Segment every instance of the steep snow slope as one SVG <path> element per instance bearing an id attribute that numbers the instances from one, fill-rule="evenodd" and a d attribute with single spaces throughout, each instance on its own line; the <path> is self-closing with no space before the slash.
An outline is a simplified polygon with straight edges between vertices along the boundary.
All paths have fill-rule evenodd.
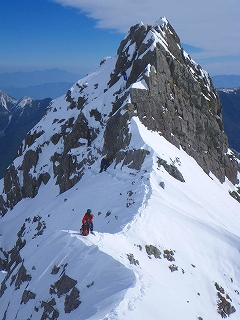
<path id="1" fill-rule="evenodd" d="M 239 320 L 240 308 L 240 266 L 239 245 L 240 205 L 228 193 L 238 188 L 227 180 L 222 185 L 211 172 L 208 176 L 187 153 L 173 145 L 157 132 L 147 129 L 139 119 L 136 110 L 132 111 L 134 115 L 126 122 L 130 137 L 127 150 L 145 150 L 147 155 L 139 169 L 126 165 L 123 159 L 112 163 L 106 172 L 99 173 L 100 161 L 104 154 L 105 126 L 117 103 L 121 101 L 120 114 L 125 115 L 125 103 L 131 102 L 123 77 L 118 77 L 109 85 L 117 59 L 108 57 L 101 67 L 77 82 L 66 95 L 53 101 L 42 120 L 33 128 L 23 143 L 14 162 L 20 186 L 30 175 L 37 178 L 47 174 L 49 178 L 46 183 L 41 183 L 37 192 L 32 198 L 24 198 L 1 218 L 0 231 L 2 272 L 0 278 L 2 283 L 0 291 L 0 317 L 5 320 L 20 319 L 46 319 L 137 320 L 141 319 L 154 320 L 198 319 L 213 320 L 229 315 L 231 319 Z M 76 167 L 81 179 L 66 191 L 60 193 L 58 180 L 61 174 L 60 157 L 65 152 L 80 166 Z M 91 208 L 95 215 L 94 222 L 95 235 L 85 237 L 78 235 L 82 217 L 87 208 Z M 85 136 L 74 137 L 72 124 L 81 127 L 82 123 L 78 118 L 81 111 L 95 134 L 92 143 L 88 148 Z M 146 91 L 147 85 L 142 74 L 131 86 Z M 0 186 L 4 202 L 10 201 L 6 192 L 7 185 L 1 179 Z M 39 151 L 33 166 L 27 155 Z M 67 148 L 70 140 L 76 142 L 72 148 Z M 102 114 L 99 121 L 97 112 L 92 116 L 93 109 Z M 125 138 L 125 130 L 116 133 Z M 23 170 L 24 166 L 31 168 L 27 173 Z M 76 171 L 69 178 L 74 180 Z M 71 166 L 70 161 L 65 167 Z"/>

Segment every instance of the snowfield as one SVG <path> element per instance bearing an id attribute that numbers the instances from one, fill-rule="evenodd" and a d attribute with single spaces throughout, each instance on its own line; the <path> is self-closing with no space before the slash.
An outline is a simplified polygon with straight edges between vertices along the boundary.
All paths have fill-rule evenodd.
<path id="1" fill-rule="evenodd" d="M 55 185 L 47 184 L 35 198 L 22 200 L 10 213 L 3 217 L 1 224 L 2 244 L 10 249 L 15 242 L 18 229 L 25 221 L 27 245 L 20 251 L 25 261 L 25 267 L 34 275 L 34 279 L 28 286 L 28 290 L 36 293 L 39 299 L 45 300 L 48 295 L 49 283 L 53 283 L 56 276 L 51 274 L 53 267 L 58 266 L 61 271 L 65 268 L 69 277 L 77 280 L 77 286 L 80 292 L 81 306 L 67 315 L 61 309 L 59 319 L 146 319 L 151 320 L 158 319 L 175 320 L 177 315 L 182 315 L 180 319 L 188 320 L 200 317 L 205 320 L 220 319 L 217 309 L 218 298 L 215 283 L 222 287 L 236 310 L 230 317 L 238 320 L 240 298 L 239 294 L 240 280 L 239 204 L 227 193 L 233 186 L 228 182 L 222 184 L 216 179 L 205 174 L 195 161 L 183 151 L 176 148 L 155 132 L 148 131 L 137 118 L 133 118 L 130 125 L 135 144 L 142 145 L 151 152 L 141 171 L 132 173 L 124 168 L 110 166 L 107 171 L 99 174 L 99 162 L 93 165 L 78 184 L 63 194 L 58 195 Z M 85 237 L 78 235 L 82 217 L 88 206 L 93 210 L 95 235 Z M 168 174 L 163 167 L 157 164 L 158 157 L 176 164 L 186 182 L 180 182 Z M 42 235 L 32 239 L 32 223 L 27 223 L 26 218 L 33 222 L 33 216 L 40 216 L 47 226 Z M 15 304 L 22 295 L 22 291 L 9 288 L 8 293 L 1 298 L 1 304 L 11 295 L 9 311 L 15 311 Z M 18 319 L 26 319 L 36 302 L 31 299 L 26 305 L 21 304 L 18 313 Z M 146 252 L 146 246 L 153 246 L 159 250 L 159 258 Z M 170 254 L 164 256 L 164 250 L 168 250 Z M 9 312 L 7 319 L 12 319 Z"/>

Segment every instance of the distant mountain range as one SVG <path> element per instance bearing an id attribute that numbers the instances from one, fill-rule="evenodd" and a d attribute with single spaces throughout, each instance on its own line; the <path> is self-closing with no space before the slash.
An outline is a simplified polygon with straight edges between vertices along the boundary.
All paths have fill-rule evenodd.
<path id="1" fill-rule="evenodd" d="M 8 87 L 4 88 L 4 92 L 6 92 L 10 95 L 19 99 L 24 96 L 28 96 L 38 100 L 49 98 L 54 99 L 63 95 L 68 91 L 77 80 L 76 81 L 70 82 L 45 83 L 37 85 L 24 87 L 25 88 L 17 87 Z"/>
<path id="2" fill-rule="evenodd" d="M 78 80 L 82 76 L 81 75 L 68 72 L 64 70 L 57 69 L 57 68 L 47 70 L 43 71 L 23 72 L 7 73 L 0 74 L 0 88 L 3 87 L 23 87 L 39 85 L 45 83 L 69 82 L 73 82 Z"/>
<path id="3" fill-rule="evenodd" d="M 213 82 L 213 84 L 215 88 L 229 88 L 240 87 L 240 75 L 218 75 L 216 76 L 212 76 L 211 78 Z"/>
<path id="4" fill-rule="evenodd" d="M 0 74 L 0 89 L 10 95 L 18 99 L 22 98 L 23 96 L 27 96 L 36 99 L 43 99 L 49 97 L 54 99 L 66 93 L 67 90 L 77 81 L 83 76 L 81 75 L 75 74 L 55 68 L 47 70 L 43 71 L 25 72 L 6 73 Z"/>

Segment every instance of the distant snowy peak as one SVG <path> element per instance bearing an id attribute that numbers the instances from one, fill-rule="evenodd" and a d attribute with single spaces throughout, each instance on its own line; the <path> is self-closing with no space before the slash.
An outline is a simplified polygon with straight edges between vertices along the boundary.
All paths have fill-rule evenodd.
<path id="1" fill-rule="evenodd" d="M 16 102 L 14 106 L 12 111 L 13 113 L 17 111 L 19 112 L 19 110 L 23 110 L 28 104 L 29 107 L 29 105 L 31 106 L 33 99 L 29 97 L 26 97 L 26 96 L 22 98 Z"/>
<path id="2" fill-rule="evenodd" d="M 11 111 L 17 100 L 13 98 L 7 94 L 0 90 L 0 138 L 4 135 L 4 131 L 10 123 L 12 115 L 12 111 Z"/>
<path id="3" fill-rule="evenodd" d="M 218 89 L 217 88 L 218 92 L 222 92 L 227 93 L 237 94 L 237 93 L 240 89 L 240 87 L 236 87 L 234 88 L 222 88 Z"/>
<path id="4" fill-rule="evenodd" d="M 21 106 L 22 107 L 23 107 L 27 104 L 31 104 L 33 100 L 32 98 L 26 96 L 22 98 L 18 101 L 17 105 Z"/>
<path id="5" fill-rule="evenodd" d="M 31 105 L 31 104 L 33 100 L 32 98 L 26 96 L 18 100 L 12 97 L 4 92 L 0 90 L 0 108 L 3 108 L 7 110 L 8 112 L 13 113 L 20 109 L 22 110 L 27 105 Z"/>
<path id="6" fill-rule="evenodd" d="M 7 110 L 11 109 L 11 107 L 18 101 L 7 94 L 0 90 L 0 106 L 1 108 L 5 108 Z"/>

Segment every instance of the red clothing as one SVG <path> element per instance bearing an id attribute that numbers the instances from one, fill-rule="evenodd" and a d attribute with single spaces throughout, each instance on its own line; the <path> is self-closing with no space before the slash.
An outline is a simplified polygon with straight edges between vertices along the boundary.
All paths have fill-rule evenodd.
<path id="1" fill-rule="evenodd" d="M 89 224 L 91 224 L 94 217 L 94 215 L 90 213 L 90 214 L 85 213 L 85 214 L 82 220 L 82 224 L 84 224 L 86 222 Z"/>

